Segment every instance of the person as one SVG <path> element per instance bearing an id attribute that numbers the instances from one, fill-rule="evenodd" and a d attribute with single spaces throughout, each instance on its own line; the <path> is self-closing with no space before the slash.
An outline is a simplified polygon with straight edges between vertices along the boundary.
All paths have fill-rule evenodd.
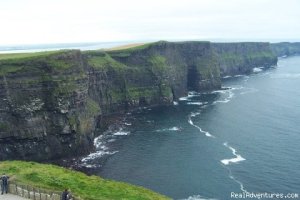
<path id="1" fill-rule="evenodd" d="M 2 194 L 1 192 L 2 196 L 5 192 L 7 195 L 8 191 L 8 181 L 9 177 L 5 175 L 5 172 L 0 179 L 1 180 L 1 184 Z"/>
<path id="2" fill-rule="evenodd" d="M 71 195 L 68 190 L 69 189 L 65 189 L 62 194 L 61 196 L 61 200 L 70 200 L 71 198 L 70 199 Z"/>

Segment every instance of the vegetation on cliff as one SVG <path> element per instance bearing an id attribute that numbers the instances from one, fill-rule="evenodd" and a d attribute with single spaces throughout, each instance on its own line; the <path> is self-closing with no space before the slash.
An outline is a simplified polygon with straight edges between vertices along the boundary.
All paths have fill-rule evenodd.
<path id="1" fill-rule="evenodd" d="M 79 197 L 84 200 L 117 200 L 121 199 L 134 200 L 152 200 L 154 199 L 159 200 L 170 199 L 164 196 L 147 189 L 129 184 L 110 180 L 103 179 L 97 176 L 88 176 L 83 173 L 48 164 L 40 164 L 33 162 L 11 161 L 0 162 L 0 171 L 9 175 L 13 181 L 23 184 L 52 191 L 60 192 L 67 188 L 69 188 L 74 196 Z"/>

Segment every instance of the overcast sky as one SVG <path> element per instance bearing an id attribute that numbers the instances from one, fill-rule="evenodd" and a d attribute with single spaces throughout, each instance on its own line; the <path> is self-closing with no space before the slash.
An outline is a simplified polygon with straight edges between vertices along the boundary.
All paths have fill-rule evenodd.
<path id="1" fill-rule="evenodd" d="M 0 45 L 15 44 L 65 43 L 76 42 L 93 42 L 161 40 L 212 40 L 216 39 L 233 40 L 272 40 L 276 39 L 295 40 L 300 40 L 300 0 L 47 0 L 0 0 Z"/>

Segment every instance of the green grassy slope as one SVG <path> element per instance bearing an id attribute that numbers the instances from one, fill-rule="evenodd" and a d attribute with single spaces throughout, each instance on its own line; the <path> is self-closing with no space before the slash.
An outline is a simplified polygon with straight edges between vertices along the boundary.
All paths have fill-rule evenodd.
<path id="1" fill-rule="evenodd" d="M 159 200 L 170 199 L 164 196 L 147 189 L 125 183 L 103 179 L 97 176 L 88 176 L 83 173 L 48 164 L 41 164 L 33 162 L 13 161 L 5 161 L 0 163 L 0 171 L 5 173 L 12 177 L 16 182 L 36 187 L 58 192 L 63 191 L 64 188 L 69 188 L 74 196 L 86 200 L 118 200 L 122 199 L 135 200 L 153 200 L 151 199 Z"/>

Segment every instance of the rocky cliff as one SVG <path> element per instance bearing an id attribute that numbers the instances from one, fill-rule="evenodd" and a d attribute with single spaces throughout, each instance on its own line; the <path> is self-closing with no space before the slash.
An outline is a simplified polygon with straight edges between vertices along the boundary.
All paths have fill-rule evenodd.
<path id="1" fill-rule="evenodd" d="M 253 72 L 253 68 L 263 67 L 266 68 L 273 66 L 277 64 L 277 60 L 276 56 L 270 49 L 270 45 L 271 44 L 267 43 L 245 42 L 243 43 L 214 43 L 213 48 L 217 55 L 217 59 L 220 67 L 220 72 L 222 77 L 235 75 L 246 74 Z"/>
<path id="2" fill-rule="evenodd" d="M 300 42 L 291 43 L 287 42 L 283 42 L 281 43 L 275 43 L 271 44 L 271 48 L 274 53 L 275 54 L 279 57 L 288 56 L 296 55 L 300 55 Z"/>
<path id="3" fill-rule="evenodd" d="M 102 128 L 106 117 L 111 114 L 118 113 L 140 106 L 168 104 L 180 97 L 186 95 L 188 90 L 201 91 L 221 88 L 221 76 L 248 73 L 255 67 L 262 66 L 268 67 L 276 64 L 277 59 L 270 50 L 269 44 L 261 43 L 213 44 L 209 42 L 187 42 L 173 43 L 161 41 L 119 51 L 87 51 L 83 52 L 75 50 L 0 56 L 0 160 L 13 159 L 45 160 L 83 154 L 92 150 L 92 142 L 96 128 Z"/>

